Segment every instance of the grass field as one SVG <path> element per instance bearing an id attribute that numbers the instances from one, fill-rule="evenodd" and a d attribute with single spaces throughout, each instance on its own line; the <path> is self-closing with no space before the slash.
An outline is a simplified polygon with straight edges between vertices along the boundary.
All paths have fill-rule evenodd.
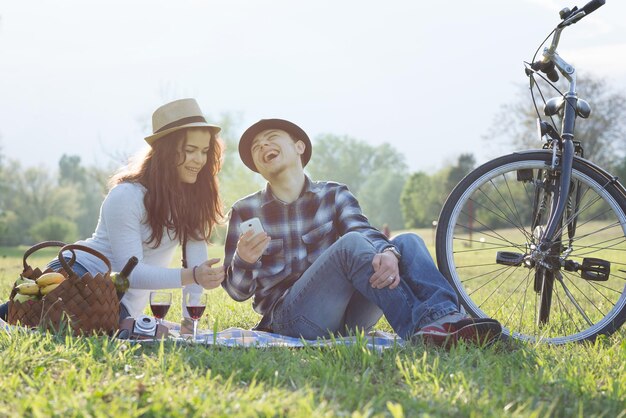
<path id="1" fill-rule="evenodd" d="M 0 416 L 153 416 L 336 417 L 412 417 L 416 416 L 511 417 L 626 417 L 626 334 L 623 329 L 609 338 L 600 338 L 596 343 L 558 346 L 511 342 L 480 349 L 461 345 L 449 352 L 417 344 L 389 349 L 381 353 L 367 349 L 364 345 L 293 349 L 277 348 L 229 348 L 188 346 L 165 343 L 154 345 L 130 345 L 103 337 L 85 337 L 32 333 L 0 334 L 0 380 L 3 389 L 0 398 Z M 258 319 L 248 303 L 235 303 L 220 289 L 210 293 L 210 306 L 201 321 L 201 328 L 252 327 Z M 5 300 L 13 282 L 22 269 L 22 254 L 26 248 L 0 248 L 0 299 Z M 31 266 L 43 266 L 56 252 L 44 250 L 29 259 Z M 180 320 L 180 305 L 173 305 L 167 319 Z M 432 244 L 431 230 L 421 231 L 427 243 Z M 212 247 L 211 254 L 221 258 L 221 248 Z M 390 331 L 388 324 L 382 319 L 377 328 Z"/>

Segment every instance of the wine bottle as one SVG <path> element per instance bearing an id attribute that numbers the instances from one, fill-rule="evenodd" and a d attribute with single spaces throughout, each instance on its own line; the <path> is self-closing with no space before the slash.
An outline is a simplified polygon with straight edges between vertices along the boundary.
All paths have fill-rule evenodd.
<path id="1" fill-rule="evenodd" d="M 120 272 L 114 272 L 111 274 L 111 278 L 115 286 L 117 295 L 119 301 L 130 286 L 129 277 L 131 273 L 138 263 L 138 257 L 132 256 L 127 262 Z"/>

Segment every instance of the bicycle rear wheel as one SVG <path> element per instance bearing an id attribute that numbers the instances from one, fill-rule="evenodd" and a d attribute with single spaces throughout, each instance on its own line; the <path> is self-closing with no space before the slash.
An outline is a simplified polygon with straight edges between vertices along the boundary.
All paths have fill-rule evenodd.
<path id="1" fill-rule="evenodd" d="M 535 252 L 538 239 L 546 225 L 560 172 L 550 168 L 552 153 L 547 151 L 532 151 L 504 156 L 484 164 L 465 177 L 448 197 L 439 219 L 436 240 L 436 252 L 439 268 L 455 289 L 463 306 L 474 316 L 496 318 L 502 323 L 504 335 L 528 341 L 541 341 L 556 344 L 594 339 L 601 334 L 611 335 L 626 321 L 626 196 L 623 187 L 602 170 L 584 159 L 576 158 L 573 165 L 572 189 L 557 241 L 550 255 L 538 261 Z M 590 267 L 601 267 L 602 274 L 584 272 Z"/>

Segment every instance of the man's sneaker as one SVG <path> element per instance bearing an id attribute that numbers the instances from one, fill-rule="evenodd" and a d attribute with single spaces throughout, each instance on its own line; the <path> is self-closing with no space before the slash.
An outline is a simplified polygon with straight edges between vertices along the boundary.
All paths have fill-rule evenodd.
<path id="1" fill-rule="evenodd" d="M 494 319 L 486 318 L 471 318 L 467 317 L 455 322 L 449 322 L 441 324 L 434 323 L 424 327 L 419 330 L 414 334 L 413 339 L 421 339 L 426 343 L 448 348 L 460 341 L 481 346 L 491 343 L 501 335 L 502 329 L 500 323 Z"/>

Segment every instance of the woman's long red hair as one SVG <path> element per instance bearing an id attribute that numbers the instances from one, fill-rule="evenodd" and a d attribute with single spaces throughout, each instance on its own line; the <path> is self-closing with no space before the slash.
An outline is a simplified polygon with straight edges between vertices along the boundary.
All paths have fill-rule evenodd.
<path id="1" fill-rule="evenodd" d="M 191 129 L 206 129 L 204 128 L 190 128 L 174 132 L 157 140 L 143 158 L 127 169 L 113 177 L 110 182 L 111 187 L 123 182 L 133 182 L 142 184 L 147 190 L 144 199 L 147 216 L 147 222 L 151 228 L 152 233 L 148 243 L 153 243 L 154 248 L 159 247 L 165 231 L 180 242 L 185 238 L 208 241 L 215 225 L 222 221 L 223 213 L 217 175 L 220 169 L 223 149 L 220 139 L 212 134 L 206 163 L 199 173 L 195 183 L 182 183 L 176 168 L 185 161 L 184 149 L 187 139 L 186 133 Z"/>

